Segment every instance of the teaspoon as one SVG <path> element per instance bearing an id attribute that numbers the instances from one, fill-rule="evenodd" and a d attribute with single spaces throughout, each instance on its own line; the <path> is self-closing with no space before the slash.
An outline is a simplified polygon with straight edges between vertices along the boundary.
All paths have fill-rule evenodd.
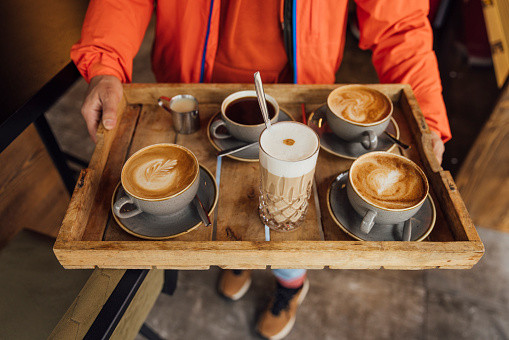
<path id="1" fill-rule="evenodd" d="M 210 218 L 209 217 L 198 195 L 195 195 L 194 200 L 193 200 L 202 221 L 205 226 L 210 226 L 211 224 Z"/>
<path id="2" fill-rule="evenodd" d="M 268 131 L 271 127 L 271 123 L 269 117 L 266 101 L 265 94 L 263 88 L 261 77 L 259 72 L 254 73 L 254 79 L 256 92 L 258 100 L 267 129 Z"/>
<path id="3" fill-rule="evenodd" d="M 410 219 L 404 222 L 403 236 L 402 240 L 405 241 L 409 241 L 411 240 L 412 228 L 412 218 L 410 218 Z"/>
<path id="4" fill-rule="evenodd" d="M 401 147 L 405 150 L 407 150 L 411 147 L 410 146 L 404 143 L 391 134 L 386 131 L 384 131 L 385 135 L 389 137 L 392 141 Z"/>

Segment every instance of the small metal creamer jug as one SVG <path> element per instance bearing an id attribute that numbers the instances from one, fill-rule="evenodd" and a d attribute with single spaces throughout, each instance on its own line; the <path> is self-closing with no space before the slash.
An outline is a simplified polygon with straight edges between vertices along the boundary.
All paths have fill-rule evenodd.
<path id="1" fill-rule="evenodd" d="M 187 94 L 183 94 L 181 95 L 177 95 L 171 98 L 171 99 L 162 95 L 158 100 L 158 105 L 167 111 L 171 113 L 174 130 L 180 134 L 192 134 L 200 129 L 200 119 L 199 115 L 198 102 L 194 96 Z"/>

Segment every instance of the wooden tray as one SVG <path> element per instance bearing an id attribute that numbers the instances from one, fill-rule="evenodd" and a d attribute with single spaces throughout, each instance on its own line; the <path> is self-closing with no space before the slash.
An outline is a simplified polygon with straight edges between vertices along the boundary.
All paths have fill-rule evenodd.
<path id="1" fill-rule="evenodd" d="M 123 231 L 111 216 L 110 202 L 115 188 L 119 182 L 122 165 L 129 156 L 142 147 L 156 143 L 174 141 L 175 135 L 172 128 L 170 115 L 157 105 L 157 99 L 162 95 L 170 97 L 179 94 L 192 94 L 198 99 L 202 126 L 200 131 L 192 135 L 178 135 L 178 143 L 192 149 L 201 164 L 214 174 L 216 169 L 216 151 L 207 137 L 207 125 L 212 116 L 219 111 L 222 100 L 235 91 L 255 88 L 252 84 L 133 84 L 125 86 L 117 127 L 111 131 L 100 130 L 97 145 L 88 169 L 83 170 L 78 181 L 54 248 L 57 258 L 65 268 L 117 268 L 208 269 L 211 265 L 226 268 L 285 268 L 380 269 L 471 268 L 483 256 L 484 248 L 450 173 L 442 170 L 431 151 L 430 133 L 410 87 L 406 85 L 369 85 L 389 95 L 395 104 L 394 117 L 399 126 L 402 140 L 413 145 L 404 155 L 419 164 L 427 174 L 433 199 L 437 209 L 436 225 L 430 235 L 423 242 L 373 241 L 357 241 L 342 231 L 334 221 L 328 210 L 326 195 L 332 180 L 351 165 L 352 160 L 341 158 L 321 150 L 318 159 L 316 179 L 319 205 L 312 196 L 306 223 L 301 229 L 288 233 L 271 232 L 271 241 L 265 241 L 264 227 L 259 220 L 257 211 L 259 171 L 257 162 L 244 162 L 227 158 L 222 159 L 215 239 L 212 227 L 200 226 L 193 231 L 173 239 L 161 241 L 142 240 Z M 265 85 L 266 92 L 276 98 L 282 108 L 300 122 L 303 102 L 308 114 L 324 104 L 329 93 L 339 84 L 331 85 Z"/>

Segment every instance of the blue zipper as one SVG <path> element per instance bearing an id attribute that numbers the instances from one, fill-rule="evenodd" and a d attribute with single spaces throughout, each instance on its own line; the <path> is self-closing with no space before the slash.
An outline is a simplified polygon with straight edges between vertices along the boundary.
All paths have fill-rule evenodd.
<path id="1" fill-rule="evenodd" d="M 203 53 L 202 56 L 202 61 L 200 71 L 200 78 L 199 82 L 203 84 L 204 75 L 205 61 L 206 57 L 207 47 L 210 31 L 211 22 L 211 18 L 213 10 L 214 0 L 211 0 L 211 3 L 209 16 L 208 20 L 206 36 Z"/>
<path id="2" fill-rule="evenodd" d="M 297 56 L 296 58 L 297 52 L 297 24 L 296 26 L 297 18 L 297 0 L 293 0 L 292 13 L 292 30 L 293 38 L 292 36 L 293 44 L 293 65 L 294 79 L 294 83 L 296 84 L 298 83 L 297 70 Z"/>

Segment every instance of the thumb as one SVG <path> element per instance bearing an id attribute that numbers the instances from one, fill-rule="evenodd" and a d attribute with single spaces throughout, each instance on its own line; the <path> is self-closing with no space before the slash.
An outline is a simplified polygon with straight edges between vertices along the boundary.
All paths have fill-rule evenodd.
<path id="1" fill-rule="evenodd" d="M 107 130 L 111 130 L 115 127 L 117 120 L 117 108 L 120 100 L 116 98 L 109 93 L 102 101 L 102 121 L 104 126 Z"/>
<path id="2" fill-rule="evenodd" d="M 114 128 L 116 124 L 116 108 L 115 110 L 107 109 L 109 110 L 103 109 L 103 115 L 102 120 L 104 127 L 108 130 L 110 130 Z"/>

